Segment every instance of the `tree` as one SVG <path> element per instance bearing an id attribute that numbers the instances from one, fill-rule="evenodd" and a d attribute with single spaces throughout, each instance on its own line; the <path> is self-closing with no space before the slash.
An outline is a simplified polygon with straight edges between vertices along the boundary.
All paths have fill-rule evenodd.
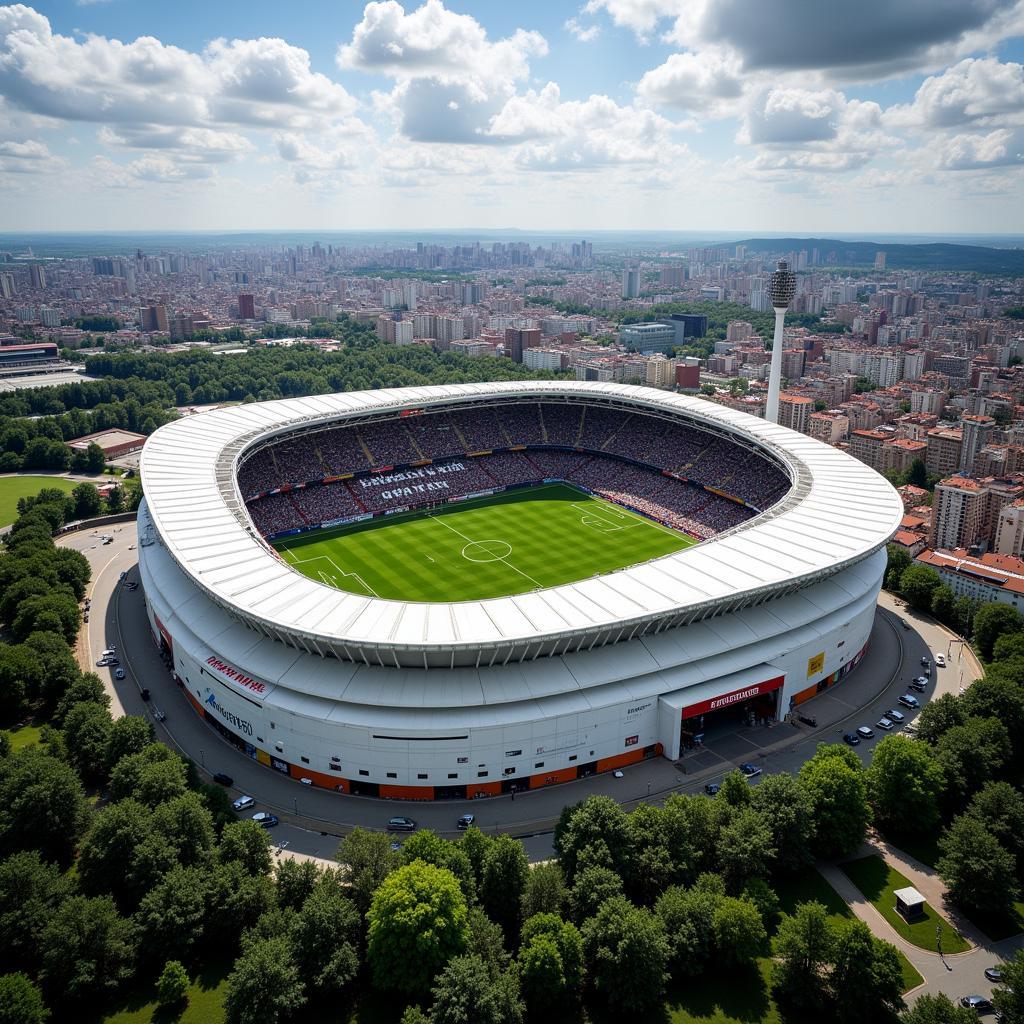
<path id="1" fill-rule="evenodd" d="M 113 770 L 123 757 L 140 753 L 153 742 L 153 727 L 146 719 L 132 715 L 124 715 L 114 721 L 109 732 L 105 754 L 105 758 L 108 775 Z"/>
<path id="2" fill-rule="evenodd" d="M 906 599 L 909 606 L 919 611 L 930 611 L 934 591 L 940 586 L 941 581 L 937 572 L 929 567 L 913 565 L 903 571 L 900 577 L 900 591 Z"/>
<path id="3" fill-rule="evenodd" d="M 955 819 L 947 833 L 938 841 L 941 855 L 936 866 L 940 876 L 947 885 L 951 898 L 967 910 L 988 913 L 1007 912 L 1020 891 L 1015 875 L 1015 857 L 1003 847 L 982 821 L 970 815 L 961 815 Z"/>
<path id="4" fill-rule="evenodd" d="M 622 895 L 623 887 L 621 877 L 609 868 L 595 866 L 586 868 L 578 873 L 575 883 L 570 891 L 568 900 L 572 918 L 580 925 L 595 914 L 602 904 L 613 897 Z"/>
<path id="5" fill-rule="evenodd" d="M 74 1005 L 117 990 L 132 975 L 136 934 L 131 922 L 120 916 L 111 897 L 72 896 L 65 901 L 43 931 L 40 942 L 43 953 L 41 980 L 52 1001 Z"/>
<path id="6" fill-rule="evenodd" d="M 203 938 L 208 892 L 204 871 L 176 865 L 160 878 L 142 898 L 135 919 L 139 927 L 142 940 L 140 950 L 156 963 L 169 956 L 187 959 Z"/>
<path id="7" fill-rule="evenodd" d="M 530 1020 L 543 1019 L 546 1015 L 557 1011 L 569 1001 L 568 992 L 561 955 L 554 940 L 549 935 L 540 935 L 520 948 L 517 965 L 522 993 Z"/>
<path id="8" fill-rule="evenodd" d="M 459 841 L 459 846 L 468 858 L 470 862 L 478 891 L 482 882 L 484 864 L 487 852 L 493 843 L 493 839 L 474 825 L 466 830 Z"/>
<path id="9" fill-rule="evenodd" d="M 673 812 L 650 804 L 641 804 L 628 817 L 630 848 L 627 858 L 626 890 L 631 900 L 640 905 L 651 906 L 665 888 L 677 880 L 679 872 L 672 855 Z"/>
<path id="10" fill-rule="evenodd" d="M 956 812 L 963 809 L 972 795 L 978 791 L 990 780 L 1002 775 L 1012 756 L 1012 750 L 1008 730 L 1003 723 L 994 718 L 968 717 L 961 724 L 951 727 L 941 737 L 936 745 L 936 758 L 943 770 L 945 778 L 944 803 L 948 810 Z"/>
<path id="11" fill-rule="evenodd" d="M 113 514 L 122 511 L 124 507 L 124 489 L 119 485 L 115 485 L 109 492 L 107 498 L 107 507 L 109 512 Z"/>
<path id="12" fill-rule="evenodd" d="M 598 998 L 614 1012 L 638 1015 L 654 1011 L 662 1005 L 667 977 L 666 967 L 669 956 L 669 946 L 661 920 L 649 911 L 635 907 L 623 897 L 614 897 L 603 904 L 596 915 L 582 928 L 586 966 Z"/>
<path id="13" fill-rule="evenodd" d="M 440 974 L 433 990 L 434 1000 L 430 1016 L 431 1024 L 518 1024 L 522 1024 L 523 1008 L 519 995 L 519 986 L 515 975 L 510 972 L 493 978 L 485 964 L 477 956 L 465 955 L 453 958 Z"/>
<path id="14" fill-rule="evenodd" d="M 900 1017 L 901 1024 L 977 1024 L 978 1016 L 976 1012 L 956 1005 L 944 994 L 940 993 L 936 995 L 923 994 L 918 997 L 911 1008 Z"/>
<path id="15" fill-rule="evenodd" d="M 461 843 L 450 842 L 428 829 L 423 829 L 416 832 L 403 844 L 399 857 L 402 864 L 408 864 L 418 860 L 451 871 L 459 880 L 468 904 L 476 900 L 476 885 L 473 868 Z"/>
<path id="16" fill-rule="evenodd" d="M 842 749 L 831 749 L 839 745 L 820 745 L 816 754 L 801 766 L 799 778 L 812 803 L 816 825 L 815 848 L 820 855 L 828 857 L 851 853 L 863 841 L 871 816 L 864 773 L 859 760 L 855 769 Z"/>
<path id="17" fill-rule="evenodd" d="M 321 871 L 315 862 L 290 859 L 280 859 L 274 868 L 274 874 L 278 905 L 284 908 L 298 910 L 313 892 L 321 876 Z"/>
<path id="18" fill-rule="evenodd" d="M 932 615 L 942 622 L 949 623 L 953 621 L 955 612 L 955 595 L 951 587 L 945 584 L 941 584 L 932 592 L 931 609 Z"/>
<path id="19" fill-rule="evenodd" d="M 227 1024 L 275 1024 L 289 1017 L 304 1006 L 306 999 L 304 989 L 293 955 L 291 945 L 285 936 L 257 940 L 249 944 L 235 963 L 234 968 L 228 978 L 224 1004 Z"/>
<path id="20" fill-rule="evenodd" d="M 892 735 L 884 738 L 876 747 L 866 774 L 868 794 L 877 824 L 893 833 L 907 835 L 924 834 L 934 829 L 939 821 L 939 800 L 944 784 L 943 772 L 932 751 L 928 746 L 904 736 Z"/>
<path id="21" fill-rule="evenodd" d="M 107 748 L 113 723 L 107 708 L 91 703 L 80 703 L 72 706 L 65 719 L 63 728 L 68 755 L 84 781 L 99 783 L 106 777 L 107 765 Z"/>
<path id="22" fill-rule="evenodd" d="M 252 820 L 242 820 L 226 825 L 222 832 L 218 852 L 218 856 L 222 863 L 237 862 L 244 870 L 246 874 L 260 876 L 269 874 L 272 864 L 270 852 L 270 838 L 265 829 Z"/>
<path id="23" fill-rule="evenodd" d="M 92 483 L 80 483 L 73 488 L 71 494 L 74 504 L 74 518 L 79 519 L 85 519 L 98 515 L 102 507 L 102 502 L 98 490 Z"/>
<path id="24" fill-rule="evenodd" d="M 985 676 L 968 687 L 962 698 L 965 713 L 968 717 L 997 719 L 1007 730 L 1014 759 L 1019 765 L 1024 759 L 1024 688 L 1019 681 L 1007 677 L 1011 662 L 1003 662 L 998 671 L 988 671 Z"/>
<path id="25" fill-rule="evenodd" d="M 996 641 L 993 648 L 993 661 L 998 662 L 1018 658 L 1024 658 L 1024 632 L 1002 634 Z"/>
<path id="26" fill-rule="evenodd" d="M 507 835 L 500 835 L 492 844 L 485 857 L 480 895 L 481 902 L 488 916 L 502 927 L 507 942 L 511 945 L 518 935 L 521 926 L 522 900 L 529 871 L 529 865 L 523 844 Z"/>
<path id="27" fill-rule="evenodd" d="M 374 893 L 384 880 L 399 864 L 399 858 L 390 848 L 391 839 L 384 833 L 368 831 L 357 827 L 342 840 L 335 854 L 335 858 L 341 866 L 343 879 L 351 886 L 354 901 L 364 915 L 369 908 Z"/>
<path id="28" fill-rule="evenodd" d="M 1022 876 L 1024 864 L 1024 794 L 1005 781 L 994 781 L 986 784 L 973 798 L 966 813 L 980 821 L 1002 846 L 1013 854 L 1017 861 L 1017 876 Z"/>
<path id="29" fill-rule="evenodd" d="M 738 966 L 751 963 L 761 954 L 767 940 L 767 934 L 760 914 L 755 906 L 746 899 L 725 897 L 716 905 L 712 919 L 715 947 L 718 961 L 727 966 Z"/>
<path id="30" fill-rule="evenodd" d="M 178 960 L 167 960 L 157 982 L 157 1004 L 162 1008 L 172 1008 L 180 1006 L 185 1001 L 190 983 L 188 975 L 183 965 Z"/>
<path id="31" fill-rule="evenodd" d="M 913 461 L 907 472 L 907 483 L 918 488 L 927 489 L 928 485 L 928 475 L 925 461 L 918 458 Z"/>
<path id="32" fill-rule="evenodd" d="M 455 877 L 450 871 L 421 862 L 415 862 L 400 868 L 385 878 L 373 898 L 367 917 L 369 925 L 367 955 L 377 986 L 416 995 L 425 995 L 436 975 L 450 959 L 464 952 L 468 942 L 467 910 L 465 897 Z"/>
<path id="33" fill-rule="evenodd" d="M 822 1011 L 827 1001 L 828 970 L 833 958 L 835 939 L 829 924 L 827 909 L 817 901 L 797 905 L 792 915 L 782 914 L 775 942 L 775 959 L 772 965 L 772 983 L 777 1000 L 796 1013 L 811 1014 Z"/>
<path id="34" fill-rule="evenodd" d="M 522 915 L 525 920 L 537 914 L 542 913 L 561 914 L 565 899 L 564 877 L 560 866 L 554 860 L 530 866 L 523 893 L 522 906 Z"/>
<path id="35" fill-rule="evenodd" d="M 986 661 L 992 660 L 994 647 L 999 638 L 1008 634 L 1019 634 L 1024 626 L 1024 617 L 1013 607 L 1002 602 L 989 602 L 981 605 L 974 616 L 973 631 L 974 641 L 982 658 Z"/>
<path id="36" fill-rule="evenodd" d="M 1000 985 L 994 989 L 993 1002 L 996 1010 L 1002 1014 L 1002 1020 L 1007 1024 L 1020 1024 L 1024 1019 L 1024 952 L 1017 950 L 1011 959 L 1001 964 L 1002 978 Z"/>
<path id="37" fill-rule="evenodd" d="M 719 839 L 719 858 L 722 874 L 730 891 L 739 893 L 749 879 L 762 873 L 767 865 L 772 864 L 777 852 L 773 842 L 771 828 L 760 812 L 750 807 L 745 807 L 733 814 L 727 824 L 722 828 Z"/>
<path id="38" fill-rule="evenodd" d="M 355 980 L 360 967 L 361 915 L 334 872 L 325 872 L 299 910 L 293 930 L 294 955 L 301 975 L 310 989 L 319 993 L 337 995 Z"/>
<path id="39" fill-rule="evenodd" d="M 40 991 L 28 977 L 21 973 L 11 973 L 0 976 L 0 1024 L 44 1024 L 49 1018 L 49 1012 L 45 1006 Z"/>
<path id="40" fill-rule="evenodd" d="M 572 923 L 563 921 L 557 914 L 544 913 L 533 916 L 524 923 L 521 938 L 521 950 L 541 939 L 552 941 L 558 953 L 561 973 L 568 994 L 572 994 L 582 986 L 584 967 L 583 941 L 580 932 Z"/>
<path id="41" fill-rule="evenodd" d="M 71 885 L 56 865 L 42 861 L 38 852 L 33 850 L 15 854 L 0 863 L 0 953 L 6 968 L 24 970 L 33 975 L 38 971 L 40 956 L 39 940 L 44 927 L 53 917 L 59 904 L 68 893 Z"/>
<path id="42" fill-rule="evenodd" d="M 588 847 L 602 845 L 607 851 L 610 862 L 606 866 L 624 875 L 630 840 L 627 816 L 619 804 L 608 796 L 591 796 L 571 810 L 563 830 L 555 833 L 555 848 L 566 879 L 570 884 L 574 882 L 580 854 Z"/>
<path id="43" fill-rule="evenodd" d="M 36 747 L 29 747 L 0 761 L 0 850 L 8 853 L 28 849 L 38 850 L 42 858 L 69 865 L 88 818 L 87 806 L 80 781 L 72 768 Z"/>
<path id="44" fill-rule="evenodd" d="M 655 911 L 664 926 L 669 945 L 671 975 L 676 978 L 700 974 L 712 957 L 714 946 L 714 913 L 724 896 L 702 889 L 687 890 L 679 885 L 668 889 L 658 900 Z"/>
<path id="45" fill-rule="evenodd" d="M 105 455 L 102 448 L 94 442 L 90 442 L 86 450 L 86 468 L 89 473 L 101 473 L 104 469 L 106 464 Z"/>
<path id="46" fill-rule="evenodd" d="M 775 849 L 775 863 L 784 870 L 791 871 L 804 866 L 813 860 L 812 845 L 815 832 L 814 812 L 811 799 L 798 778 L 788 774 L 778 773 L 762 777 L 760 784 L 752 788 L 752 805 L 770 829 L 772 845 Z"/>
<path id="47" fill-rule="evenodd" d="M 902 967 L 897 950 L 891 944 L 875 939 L 866 923 L 854 918 L 836 926 L 833 969 L 830 980 L 836 1015 L 843 1021 L 883 1020 L 889 1015 L 904 1008 Z"/>
<path id="48" fill-rule="evenodd" d="M 961 725 L 967 716 L 962 700 L 953 694 L 947 693 L 928 702 L 921 710 L 916 722 L 919 738 L 933 745 L 953 726 Z"/>

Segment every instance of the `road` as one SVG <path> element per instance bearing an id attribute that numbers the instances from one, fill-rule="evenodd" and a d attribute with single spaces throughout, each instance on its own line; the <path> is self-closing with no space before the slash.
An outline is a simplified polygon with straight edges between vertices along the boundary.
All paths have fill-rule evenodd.
<path id="1" fill-rule="evenodd" d="M 935 693 L 958 691 L 962 679 L 969 683 L 981 670 L 942 627 L 918 616 L 904 628 L 905 611 L 884 594 L 868 651 L 860 665 L 840 684 L 800 709 L 817 718 L 817 729 L 780 723 L 768 729 L 736 729 L 709 741 L 704 749 L 676 764 L 660 758 L 628 768 L 620 780 L 606 774 L 530 793 L 472 801 L 417 803 L 362 798 L 306 787 L 247 758 L 195 714 L 169 676 L 152 641 L 145 613 L 142 588 L 131 591 L 120 584 L 120 573 L 137 580 L 134 523 L 103 528 L 114 540 L 103 546 L 99 531 L 67 534 L 58 542 L 84 552 L 93 566 L 90 621 L 78 645 L 81 661 L 100 674 L 111 696 L 113 714 L 139 714 L 152 720 L 160 738 L 196 761 L 206 773 L 223 772 L 235 779 L 232 796 L 244 792 L 257 798 L 256 809 L 272 810 L 282 819 L 274 838 L 290 850 L 317 857 L 330 857 L 341 836 L 354 827 L 381 828 L 392 814 L 407 814 L 422 825 L 454 838 L 456 818 L 469 810 L 477 815 L 478 826 L 491 833 L 508 832 L 521 838 L 532 861 L 552 856 L 552 829 L 563 806 L 593 794 L 609 795 L 629 807 L 646 800 L 659 802 L 672 792 L 697 792 L 744 761 L 754 761 L 766 772 L 795 772 L 821 741 L 838 741 L 844 732 L 877 721 L 906 690 L 906 684 L 920 672 L 920 657 L 949 651 L 949 668 L 934 670 Z M 99 652 L 113 644 L 118 648 L 127 678 L 117 681 L 110 670 L 94 667 Z M 867 761 L 876 740 L 853 748 Z M 154 699 L 148 704 L 140 699 L 141 687 L 149 688 Z M 158 708 L 167 715 L 164 721 L 155 720 Z"/>

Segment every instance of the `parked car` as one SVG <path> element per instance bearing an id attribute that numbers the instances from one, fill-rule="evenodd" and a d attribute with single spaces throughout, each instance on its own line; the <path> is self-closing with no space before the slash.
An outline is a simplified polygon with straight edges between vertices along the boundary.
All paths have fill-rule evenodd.
<path id="1" fill-rule="evenodd" d="M 967 1009 L 972 1009 L 980 1015 L 992 1012 L 993 1008 L 991 1002 L 986 998 L 980 995 L 963 996 L 960 1000 L 960 1005 Z"/>
<path id="2" fill-rule="evenodd" d="M 738 768 L 747 779 L 751 779 L 758 776 L 762 773 L 762 768 L 759 766 L 749 762 L 739 764 Z"/>
<path id="3" fill-rule="evenodd" d="M 116 655 L 117 650 L 116 645 L 111 645 L 101 653 L 101 657 L 108 657 Z"/>
<path id="4" fill-rule="evenodd" d="M 620 770 L 613 770 L 613 777 L 617 779 L 624 778 L 624 772 Z"/>
<path id="5" fill-rule="evenodd" d="M 83 621 L 86 623 L 90 622 L 89 621 L 89 612 L 85 611 L 83 615 Z"/>
<path id="6" fill-rule="evenodd" d="M 389 819 L 387 826 L 387 831 L 414 831 L 416 828 L 416 822 L 411 818 L 403 816 L 397 816 Z"/>
<path id="7" fill-rule="evenodd" d="M 858 735 L 863 739 L 869 739 L 874 737 L 874 732 L 870 727 L 862 725 L 856 729 Z"/>
<path id="8" fill-rule="evenodd" d="M 909 723 L 903 730 L 903 734 L 908 737 L 912 738 L 917 735 L 918 729 L 917 725 L 914 723 Z"/>
<path id="9" fill-rule="evenodd" d="M 278 825 L 279 821 L 278 817 L 271 813 L 267 812 L 258 812 L 252 816 L 252 820 L 264 828 L 270 828 Z"/>
<path id="10" fill-rule="evenodd" d="M 995 983 L 998 983 L 1002 981 L 1002 973 L 1000 967 L 999 966 L 986 968 L 984 972 L 986 979 Z"/>
<path id="11" fill-rule="evenodd" d="M 844 742 L 851 746 L 860 745 L 860 739 L 856 734 L 847 732 L 842 737 Z"/>
<path id="12" fill-rule="evenodd" d="M 876 727 L 884 731 L 891 731 L 894 727 L 894 722 L 887 717 L 883 716 L 876 724 Z"/>
<path id="13" fill-rule="evenodd" d="M 250 808 L 255 805 L 255 800 L 251 796 L 243 795 L 233 801 L 232 806 L 235 811 L 242 811 Z"/>
<path id="14" fill-rule="evenodd" d="M 940 653 L 936 653 L 935 658 L 935 663 L 937 667 L 945 667 L 946 663 L 944 655 Z"/>
<path id="15" fill-rule="evenodd" d="M 905 620 L 901 620 L 901 624 L 903 629 L 907 631 L 911 630 L 910 624 Z"/>
<path id="16" fill-rule="evenodd" d="M 219 772 L 213 775 L 213 781 L 218 784 L 227 787 L 233 786 L 233 778 L 223 772 Z"/>
<path id="17" fill-rule="evenodd" d="M 126 571 L 122 571 L 119 576 L 119 580 L 123 581 L 126 577 L 127 576 L 127 572 Z"/>
<path id="18" fill-rule="evenodd" d="M 110 664 L 110 659 L 106 658 L 101 658 L 96 661 L 96 667 L 104 667 Z"/>
<path id="19" fill-rule="evenodd" d="M 905 715 L 901 712 L 895 709 L 890 709 L 885 713 L 885 717 L 896 723 L 901 723 L 905 721 Z"/>
<path id="20" fill-rule="evenodd" d="M 704 793 L 712 797 L 716 795 L 720 790 L 720 784 L 714 783 L 709 783 L 704 786 Z"/>
<path id="21" fill-rule="evenodd" d="M 927 688 L 927 680 L 923 677 L 918 677 L 909 684 L 909 688 L 921 693 L 925 692 Z"/>
<path id="22" fill-rule="evenodd" d="M 115 671 L 115 678 L 120 680 L 125 678 L 125 671 L 122 667 L 117 667 Z"/>
<path id="23" fill-rule="evenodd" d="M 308 777 L 301 777 L 299 781 L 302 785 L 309 786 L 313 786 L 313 780 Z"/>
<path id="24" fill-rule="evenodd" d="M 930 665 L 930 659 L 926 656 L 922 656 L 921 663 L 924 667 Z"/>
<path id="25" fill-rule="evenodd" d="M 909 694 L 904 694 L 898 699 L 898 703 L 910 709 L 915 710 L 920 707 L 920 703 L 917 698 Z"/>
<path id="26" fill-rule="evenodd" d="M 471 827 L 475 821 L 475 814 L 468 813 L 459 817 L 456 824 L 459 830 L 465 830 Z"/>

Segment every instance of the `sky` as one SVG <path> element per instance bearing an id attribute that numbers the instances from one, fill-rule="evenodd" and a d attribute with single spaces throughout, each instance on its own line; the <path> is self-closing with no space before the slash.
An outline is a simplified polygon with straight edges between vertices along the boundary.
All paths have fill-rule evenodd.
<path id="1" fill-rule="evenodd" d="M 807 234 L 862 232 L 952 234 L 1024 232 L 1024 0 L 460 0 L 349 2 L 239 0 L 64 0 L 0 6 L 0 225 L 12 231 L 456 229 L 749 231 Z"/>

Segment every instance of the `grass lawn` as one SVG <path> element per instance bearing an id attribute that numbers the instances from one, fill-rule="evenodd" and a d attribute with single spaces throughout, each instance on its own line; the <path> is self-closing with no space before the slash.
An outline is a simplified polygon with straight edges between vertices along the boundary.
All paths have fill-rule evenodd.
<path id="1" fill-rule="evenodd" d="M 844 872 L 864 895 L 904 939 L 923 949 L 934 951 L 936 947 L 936 925 L 940 928 L 942 952 L 957 953 L 968 949 L 969 945 L 959 933 L 933 908 L 926 904 L 924 917 L 909 925 L 895 909 L 893 891 L 911 884 L 902 874 L 888 866 L 882 858 L 873 855 L 839 865 Z"/>
<path id="2" fill-rule="evenodd" d="M 57 488 L 68 494 L 79 483 L 62 477 L 36 476 L 12 476 L 10 477 L 0 477 L 0 527 L 10 525 L 17 517 L 17 503 L 19 498 L 33 496 L 45 487 Z"/>
<path id="3" fill-rule="evenodd" d="M 939 834 L 936 833 L 930 836 L 915 838 L 911 838 L 891 836 L 886 837 L 892 845 L 910 855 L 920 862 L 934 869 L 940 856 L 938 845 Z"/>
<path id="4" fill-rule="evenodd" d="M 666 1001 L 666 1015 L 671 1024 L 779 1024 L 781 1017 L 770 995 L 771 969 L 771 958 L 758 958 L 756 969 L 732 974 L 727 977 L 702 977 L 686 981 L 672 988 Z"/>
<path id="5" fill-rule="evenodd" d="M 1007 915 L 982 915 L 974 914 L 970 915 L 970 919 L 991 941 L 1000 941 L 1017 935 L 1024 931 L 1024 901 L 1016 901 L 1011 912 Z"/>
<path id="6" fill-rule="evenodd" d="M 103 1024 L 175 1024 L 222 1024 L 225 1018 L 223 1002 L 230 965 L 218 965 L 206 969 L 194 978 L 188 992 L 187 1007 L 179 1014 L 168 1014 L 158 1009 L 151 990 L 146 990 L 127 1000 L 123 1008 L 103 1019 Z"/>
<path id="7" fill-rule="evenodd" d="M 29 725 L 10 732 L 11 746 L 12 752 L 16 752 L 24 748 L 39 743 L 41 732 L 41 727 Z"/>
<path id="8" fill-rule="evenodd" d="M 489 497 L 280 540 L 274 546 L 290 564 L 307 576 L 341 590 L 389 599 L 413 601 L 468 601 L 512 595 L 586 579 L 681 550 L 695 543 L 692 538 L 567 485 L 557 484 L 521 489 Z"/>

